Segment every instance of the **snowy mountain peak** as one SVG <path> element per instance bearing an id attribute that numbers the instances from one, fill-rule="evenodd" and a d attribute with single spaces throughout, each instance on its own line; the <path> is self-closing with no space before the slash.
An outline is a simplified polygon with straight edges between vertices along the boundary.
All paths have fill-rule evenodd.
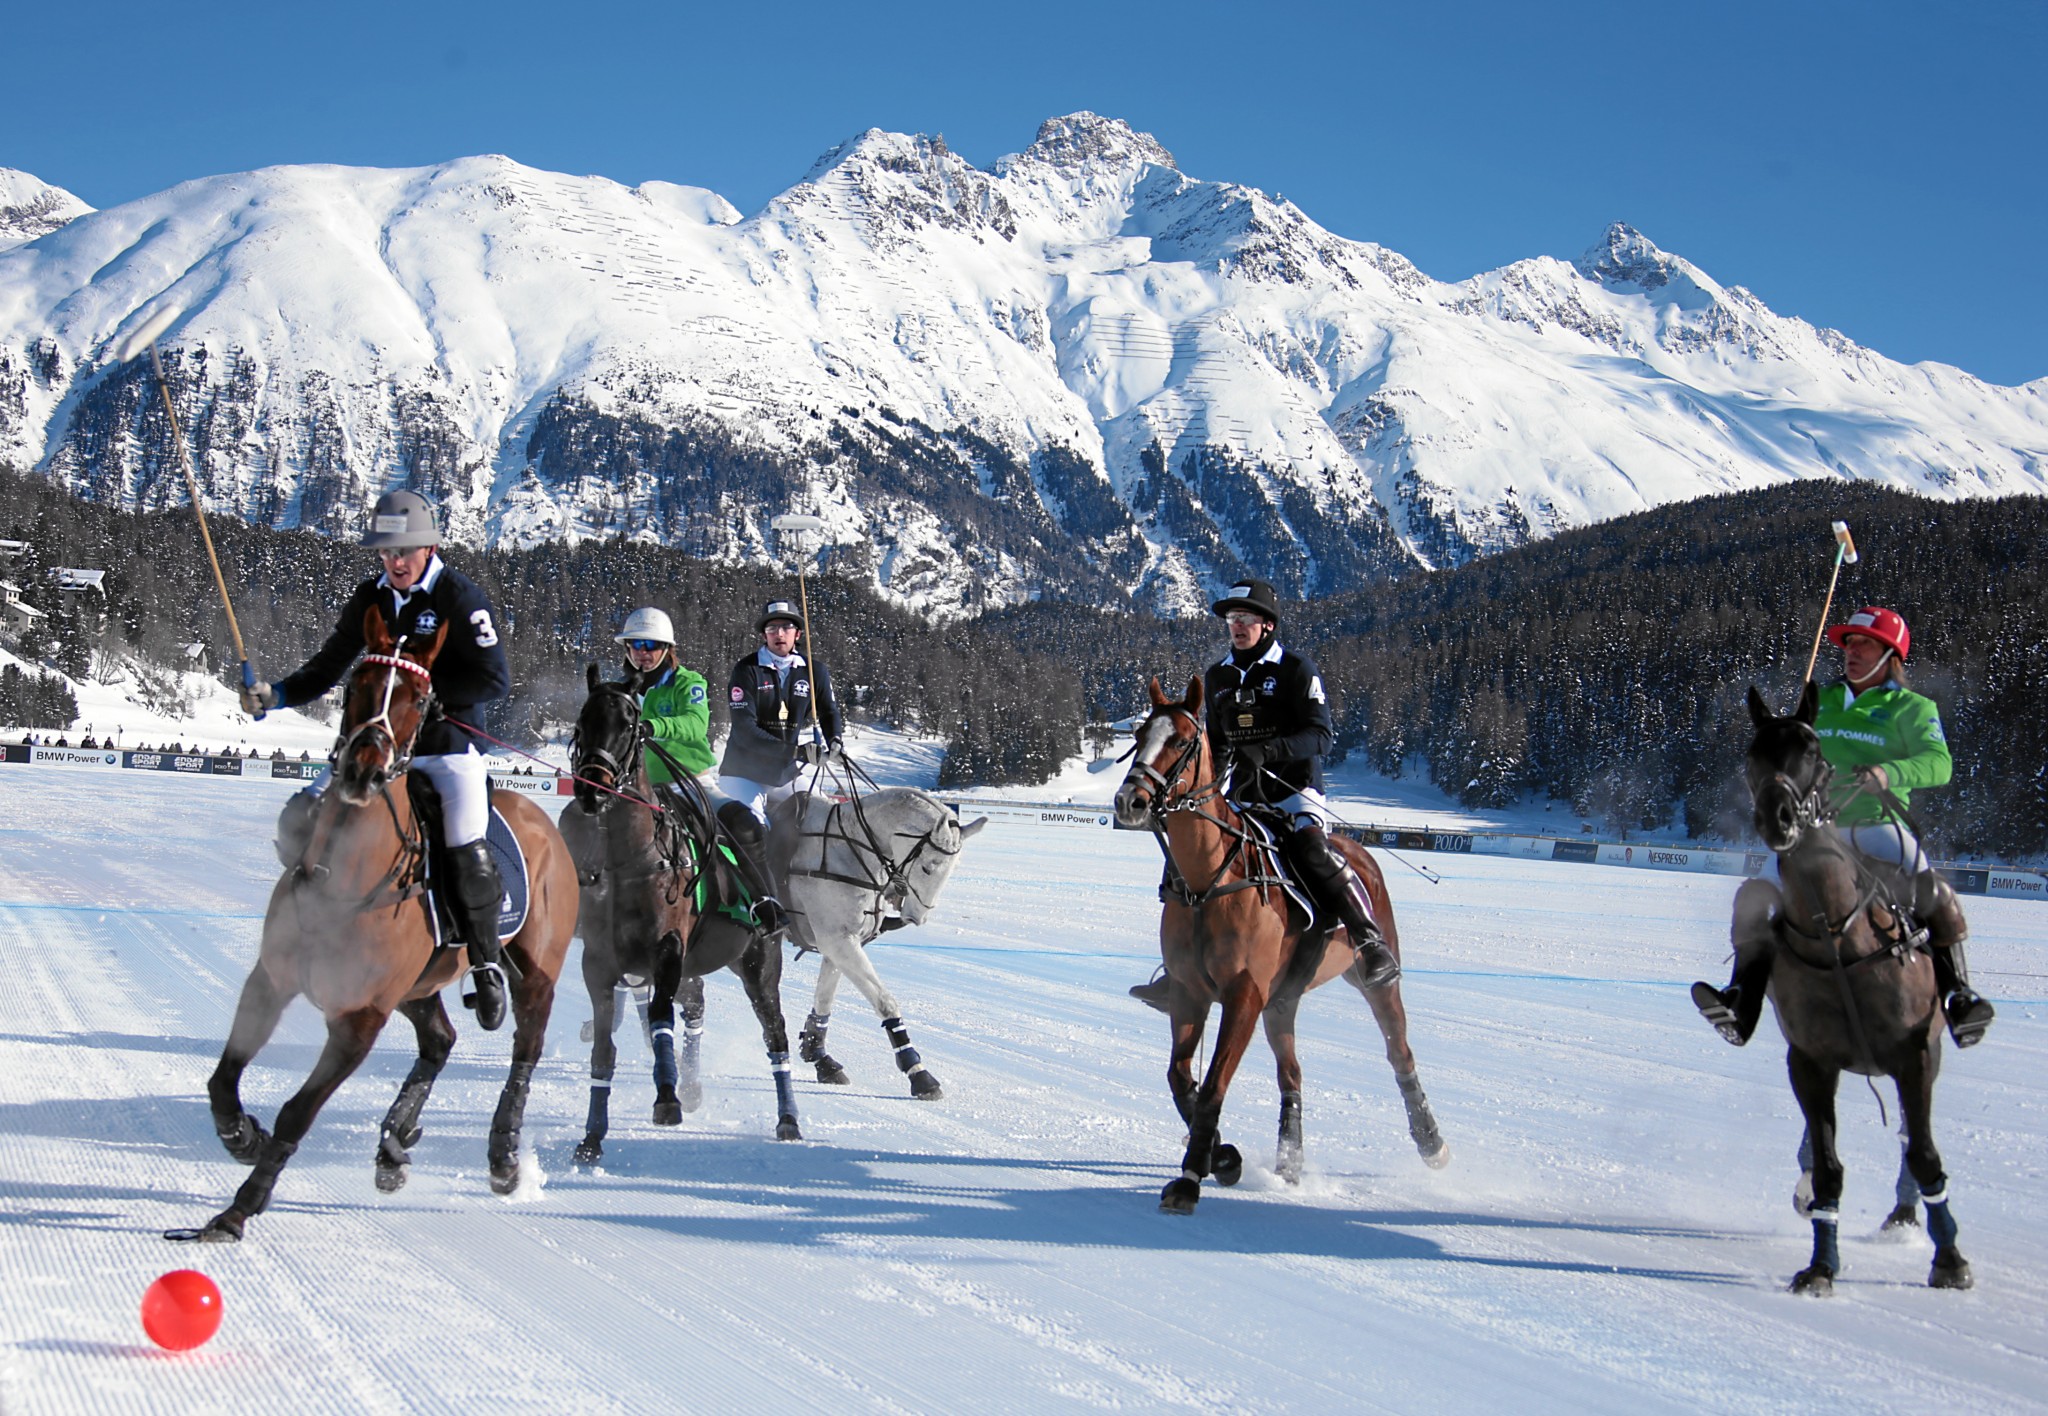
<path id="1" fill-rule="evenodd" d="M 1035 158 L 1068 173 L 1088 168 L 1133 168 L 1149 165 L 1177 168 L 1173 155 L 1150 134 L 1136 131 L 1121 119 L 1106 118 L 1086 110 L 1048 119 L 1041 125 L 1035 140 L 1023 156 Z"/>
<path id="2" fill-rule="evenodd" d="M 70 192 L 46 183 L 29 173 L 0 167 L 0 250 L 5 250 L 37 239 L 94 210 Z"/>
<path id="3" fill-rule="evenodd" d="M 1647 237 L 1625 222 L 1618 221 L 1609 226 L 1601 242 L 1588 249 L 1576 263 L 1577 269 L 1589 278 L 1611 285 L 1626 285 L 1647 292 L 1661 288 L 1676 278 L 1694 278 L 1699 273 L 1687 262 L 1662 250 Z"/>

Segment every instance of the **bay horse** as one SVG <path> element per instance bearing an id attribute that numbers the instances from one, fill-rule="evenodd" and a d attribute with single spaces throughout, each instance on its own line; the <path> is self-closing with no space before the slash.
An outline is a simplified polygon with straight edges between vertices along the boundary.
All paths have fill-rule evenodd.
<path id="1" fill-rule="evenodd" d="M 1832 830 L 1828 788 L 1832 773 L 1814 728 L 1819 691 L 1810 680 L 1793 715 L 1776 717 L 1753 686 L 1747 702 L 1755 731 L 1745 765 L 1755 827 L 1778 861 L 1782 888 L 1768 992 L 1788 1047 L 1788 1069 L 1812 1150 L 1812 1257 L 1789 1285 L 1794 1293 L 1827 1294 L 1840 1267 L 1837 1233 L 1844 1172 L 1836 1150 L 1836 1092 L 1842 1072 L 1893 1079 L 1906 1132 L 1905 1163 L 1919 1187 L 1929 1235 L 1937 1247 L 1927 1283 L 1936 1288 L 1970 1288 L 1974 1278 L 1956 1243 L 1957 1225 L 1948 1208 L 1945 1173 L 1932 1133 L 1933 1090 L 1939 1070 L 1944 1016 L 1931 960 L 1901 925 L 1881 890 L 1885 881 Z"/>
<path id="2" fill-rule="evenodd" d="M 616 1058 L 618 984 L 651 984 L 647 1016 L 654 1055 L 654 1125 L 675 1125 L 700 1103 L 699 1054 L 704 1012 L 703 976 L 726 967 L 738 973 L 761 1028 L 777 1093 L 777 1140 L 802 1140 L 780 996 L 782 946 L 715 907 L 724 883 L 716 865 L 714 816 L 694 778 L 679 770 L 674 788 L 654 793 L 644 763 L 649 740 L 640 712 L 640 696 L 656 676 L 630 671 L 623 682 L 606 682 L 593 663 L 585 671 L 589 694 L 579 714 L 571 751 L 575 800 L 561 813 L 561 831 L 575 860 L 580 892 L 579 932 L 583 940 L 583 976 L 593 1012 L 590 1098 L 584 1138 L 574 1152 L 578 1163 L 593 1164 L 602 1158 Z M 684 1045 L 679 1063 L 675 1041 L 675 1007 L 680 997 L 684 1015 Z"/>
<path id="3" fill-rule="evenodd" d="M 797 943 L 820 952 L 820 962 L 812 1009 L 799 1036 L 800 1059 L 813 1066 L 821 1084 L 848 1085 L 848 1074 L 826 1049 L 831 1010 L 841 978 L 850 979 L 878 1014 L 896 1061 L 916 1100 L 937 1100 L 944 1090 L 912 1042 L 899 1005 L 868 956 L 866 945 L 887 929 L 925 922 L 965 843 L 987 823 L 984 817 L 962 826 L 952 808 L 928 793 L 909 787 L 862 789 L 863 772 L 846 762 L 838 790 L 801 793 L 777 809 L 777 837 L 792 840 L 785 899 Z"/>
<path id="4" fill-rule="evenodd" d="M 364 616 L 365 651 L 347 681 L 332 784 L 320 797 L 304 853 L 272 889 L 258 959 L 244 985 L 223 1054 L 207 1085 L 215 1130 L 231 1156 L 254 1168 L 228 1207 L 199 1230 L 173 1230 L 166 1237 L 221 1242 L 241 1240 L 247 1221 L 267 1208 L 278 1177 L 325 1102 L 365 1058 L 393 1011 L 404 1013 L 416 1032 L 419 1055 L 382 1125 L 376 1159 L 377 1188 L 388 1193 L 404 1185 L 422 1110 L 456 1040 L 440 991 L 468 967 L 462 947 L 438 947 L 424 883 L 431 848 L 405 782 L 414 740 L 432 702 L 430 669 L 446 635 L 446 625 L 423 645 L 394 640 L 377 606 Z M 573 931 L 576 881 L 568 852 L 547 814 L 520 795 L 493 790 L 491 801 L 512 828 L 529 867 L 529 904 L 524 923 L 505 943 L 514 1022 L 511 1067 L 493 1118 L 488 1147 L 490 1188 L 505 1195 L 517 1186 L 519 1144 L 531 1074 L 542 1053 L 558 975 Z M 327 1040 L 310 1076 L 280 1108 L 271 1133 L 243 1108 L 238 1087 L 246 1066 L 272 1034 L 287 1003 L 302 993 L 326 1017 Z"/>
<path id="5" fill-rule="evenodd" d="M 1168 698 L 1155 677 L 1149 687 L 1152 711 L 1136 733 L 1133 764 L 1113 800 L 1119 825 L 1154 831 L 1182 888 L 1164 891 L 1159 940 L 1169 985 L 1172 1043 L 1167 1079 L 1175 1104 L 1190 1129 L 1181 1174 L 1162 1190 L 1161 1209 L 1171 1214 L 1193 1213 L 1206 1175 L 1231 1186 L 1241 1179 L 1243 1160 L 1237 1147 L 1221 1142 L 1218 1128 L 1225 1095 L 1260 1018 L 1275 1056 L 1281 1095 L 1277 1172 L 1292 1185 L 1302 1172 L 1302 1074 L 1295 1043 L 1296 1016 L 1302 994 L 1341 975 L 1364 995 L 1382 1034 L 1418 1153 L 1434 1169 L 1451 1158 L 1418 1078 L 1398 980 L 1367 990 L 1343 929 L 1314 933 L 1292 905 L 1262 838 L 1223 794 L 1206 733 L 1203 680 L 1197 675 L 1179 703 Z M 1389 949 L 1399 958 L 1398 932 L 1381 870 L 1362 845 L 1332 836 L 1363 882 Z M 1213 1059 L 1198 1091 L 1191 1066 L 1212 1006 L 1220 1000 L 1223 1010 Z"/>

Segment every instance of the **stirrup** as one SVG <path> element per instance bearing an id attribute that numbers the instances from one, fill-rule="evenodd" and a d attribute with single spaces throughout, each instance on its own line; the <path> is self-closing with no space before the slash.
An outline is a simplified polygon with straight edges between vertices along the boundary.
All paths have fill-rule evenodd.
<path id="1" fill-rule="evenodd" d="M 1964 985 L 1955 990 L 1945 1004 L 1949 1031 L 1955 1046 L 1960 1050 L 1973 1046 L 1981 1041 L 1995 1017 L 1995 1011 L 1990 1002 Z"/>
<path id="2" fill-rule="evenodd" d="M 1356 934 L 1349 936 L 1357 957 L 1354 966 L 1361 969 L 1360 986 L 1366 989 L 1377 989 L 1390 985 L 1400 977 L 1401 969 L 1399 962 L 1381 934 L 1375 929 L 1361 941 Z"/>
<path id="3" fill-rule="evenodd" d="M 1694 982 L 1691 988 L 1691 997 L 1697 1009 L 1727 1042 L 1738 1047 L 1745 1045 L 1747 1038 L 1743 1036 L 1734 1007 L 1726 993 L 1734 991 L 1718 989 L 1705 981 Z"/>

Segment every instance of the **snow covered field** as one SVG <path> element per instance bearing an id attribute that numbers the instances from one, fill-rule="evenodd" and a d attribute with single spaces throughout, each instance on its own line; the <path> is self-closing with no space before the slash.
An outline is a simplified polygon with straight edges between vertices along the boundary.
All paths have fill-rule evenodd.
<path id="1" fill-rule="evenodd" d="M 1303 1006 L 1309 1177 L 1290 1191 L 1269 1173 L 1278 1100 L 1264 1041 L 1254 1042 L 1225 1121 L 1251 1162 L 1244 1183 L 1180 1219 L 1156 1211 L 1183 1136 L 1164 1088 L 1165 1022 L 1123 996 L 1155 960 L 1157 851 L 1143 835 L 995 822 L 972 842 L 932 923 L 874 946 L 946 1099 L 913 1103 L 858 995 L 842 989 L 832 1043 L 854 1086 L 799 1085 L 806 1141 L 774 1143 L 771 1082 L 736 978 L 712 981 L 704 1106 L 673 1131 L 651 1127 L 645 1049 L 626 1038 L 604 1169 L 572 1166 L 586 1098 L 581 986 L 563 987 L 525 1134 L 545 1179 L 508 1201 L 487 1193 L 483 1147 L 510 1035 L 466 1031 L 428 1113 L 409 1188 L 384 1198 L 371 1185 L 375 1129 L 412 1055 L 402 1022 L 327 1109 L 242 1246 L 179 1249 L 157 1236 L 220 1209 L 242 1174 L 213 1138 L 203 1099 L 275 870 L 267 839 L 287 784 L 1 767 L 0 790 L 0 1412 L 950 1410 L 1778 1411 L 2042 1410 L 2048 1386 L 2048 1029 L 2043 1028 L 2048 912 L 2033 903 L 1972 899 L 1973 961 L 2001 1016 L 1985 1047 L 1949 1056 L 1936 1115 L 1975 1291 L 1927 1291 L 1928 1243 L 1873 1238 L 1889 1200 L 1897 1150 L 1860 1083 L 1843 1088 L 1846 1270 L 1831 1301 L 1783 1294 L 1810 1241 L 1788 1204 L 1799 1125 L 1772 1024 L 1741 1052 L 1718 1041 L 1685 1001 L 1684 983 L 1722 969 L 1730 879 L 1474 857 L 1424 856 L 1442 885 L 1387 863 L 1407 950 L 1412 1042 L 1454 1160 L 1435 1174 L 1415 1156 L 1369 1012 L 1340 984 Z M 190 1263 L 219 1280 L 228 1319 L 211 1345 L 176 1357 L 146 1344 L 136 1304 L 156 1274 Z M 311 1066 L 319 1019 L 299 1003 L 249 1075 L 246 1096 L 266 1119 Z M 802 1019 L 816 962 L 789 968 L 784 1013 Z"/>

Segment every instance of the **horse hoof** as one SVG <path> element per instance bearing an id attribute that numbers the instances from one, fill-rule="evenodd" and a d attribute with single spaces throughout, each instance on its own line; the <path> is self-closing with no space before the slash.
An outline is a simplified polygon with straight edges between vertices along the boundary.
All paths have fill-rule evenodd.
<path id="1" fill-rule="evenodd" d="M 909 1075 L 911 1094 L 915 1099 L 926 1100 L 935 1100 L 943 1098 L 944 1092 L 941 1083 L 927 1071 L 920 1070 Z"/>
<path id="2" fill-rule="evenodd" d="M 1966 1290 L 1974 1286 L 1974 1278 L 1968 1263 L 1956 1248 L 1951 1246 L 1937 1251 L 1928 1281 L 1930 1287 L 1940 1289 Z"/>
<path id="3" fill-rule="evenodd" d="M 658 1100 L 653 1104 L 652 1115 L 653 1124 L 663 1126 L 681 1125 L 683 1110 L 680 1100 Z"/>
<path id="4" fill-rule="evenodd" d="M 1421 1151 L 1421 1157 L 1431 1170 L 1441 1170 L 1447 1167 L 1451 1159 L 1451 1153 L 1448 1145 L 1439 1138 L 1434 1150 Z"/>
<path id="5" fill-rule="evenodd" d="M 572 1157 L 578 1165 L 588 1166 L 597 1164 L 602 1158 L 603 1150 L 600 1142 L 587 1138 L 576 1147 Z"/>
<path id="6" fill-rule="evenodd" d="M 387 1194 L 395 1193 L 404 1187 L 409 1177 L 409 1168 L 403 1165 L 388 1166 L 380 1162 L 377 1167 L 375 1175 L 375 1182 L 378 1192 Z"/>
<path id="7" fill-rule="evenodd" d="M 781 1141 L 795 1141 L 803 1139 L 797 1119 L 791 1116 L 785 1116 L 779 1119 L 776 1131 L 776 1140 Z"/>
<path id="8" fill-rule="evenodd" d="M 1907 1229 L 1916 1229 L 1920 1226 L 1917 1209 L 1914 1205 L 1901 1203 L 1894 1208 L 1880 1226 L 1881 1232 L 1890 1233 Z"/>
<path id="9" fill-rule="evenodd" d="M 516 1160 L 503 1168 L 493 1165 L 490 1177 L 490 1187 L 493 1193 L 500 1196 L 509 1196 L 517 1189 L 519 1180 L 518 1166 Z"/>
<path id="10" fill-rule="evenodd" d="M 1193 1213 L 1200 1198 L 1199 1183 L 1184 1176 L 1171 1181 L 1162 1191 L 1160 1202 L 1161 1212 L 1184 1215 Z"/>
<path id="11" fill-rule="evenodd" d="M 701 1084 L 693 1082 L 679 1084 L 677 1091 L 677 1101 L 684 1112 L 695 1112 L 702 1104 L 702 1089 Z"/>
<path id="12" fill-rule="evenodd" d="M 231 1208 L 216 1216 L 192 1236 L 199 1242 L 210 1243 L 231 1243 L 240 1242 L 244 1236 L 246 1217 Z"/>
<path id="13" fill-rule="evenodd" d="M 850 1077 L 843 1068 L 828 1056 L 816 1061 L 816 1074 L 818 1082 L 829 1085 L 850 1085 Z"/>
<path id="14" fill-rule="evenodd" d="M 586 1019 L 581 1025 L 579 1033 L 581 1042 L 588 1044 L 594 1041 L 595 1035 L 594 1020 Z"/>
<path id="15" fill-rule="evenodd" d="M 1291 1186 L 1299 1184 L 1303 1172 L 1304 1158 L 1302 1149 L 1297 1145 L 1283 1145 L 1277 1153 L 1275 1165 L 1275 1171 L 1284 1182 Z"/>
<path id="16" fill-rule="evenodd" d="M 1788 1286 L 1789 1292 L 1811 1296 L 1830 1296 L 1833 1291 L 1833 1270 L 1821 1265 L 1813 1265 L 1795 1275 Z"/>
<path id="17" fill-rule="evenodd" d="M 1241 1180 L 1244 1167 L 1243 1156 L 1235 1145 L 1224 1143 L 1214 1147 L 1211 1158 L 1211 1170 L 1218 1183 L 1224 1186 L 1234 1186 Z"/>

